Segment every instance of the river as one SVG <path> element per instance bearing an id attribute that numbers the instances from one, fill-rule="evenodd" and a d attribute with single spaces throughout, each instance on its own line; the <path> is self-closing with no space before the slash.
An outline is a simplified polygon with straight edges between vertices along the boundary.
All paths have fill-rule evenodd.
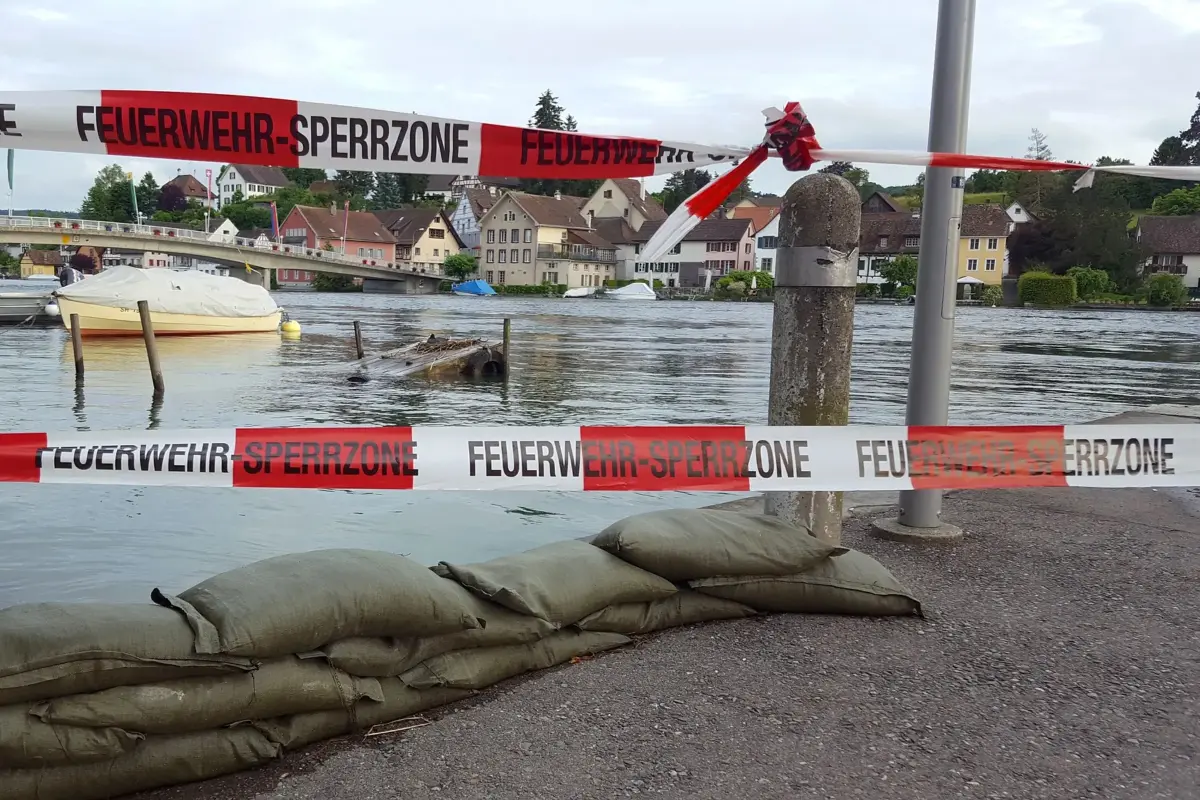
<path id="1" fill-rule="evenodd" d="M 51 431 L 294 425 L 762 423 L 766 420 L 771 318 L 769 303 L 645 303 L 509 298 L 484 299 L 292 293 L 277 299 L 304 328 L 297 342 L 270 336 L 159 340 L 167 391 L 161 406 L 152 405 L 150 379 L 141 340 L 86 341 L 86 388 L 75 391 L 69 340 L 62 329 L 0 329 L 0 431 Z M 46 600 L 144 602 L 154 585 L 175 593 L 218 571 L 280 553 L 331 547 L 359 547 L 404 553 L 423 562 L 480 560 L 562 538 L 583 536 L 633 512 L 673 506 L 710 504 L 733 496 L 713 494 L 494 492 L 429 493 L 102 487 L 0 484 L 0 606 Z M 952 423 L 1059 423 L 1085 421 L 1152 403 L 1200 403 L 1200 314 L 960 308 L 957 323 L 951 411 Z M 512 317 L 512 376 L 508 383 L 452 383 L 407 379 L 351 383 L 352 321 L 360 320 L 369 351 L 397 345 L 431 333 L 499 338 L 504 316 Z M 852 422 L 902 423 L 912 306 L 860 306 L 855 315 Z"/>

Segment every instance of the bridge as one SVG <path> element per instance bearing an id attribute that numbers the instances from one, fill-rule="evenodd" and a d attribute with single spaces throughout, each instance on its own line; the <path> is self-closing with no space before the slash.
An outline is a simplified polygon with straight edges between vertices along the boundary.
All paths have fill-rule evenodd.
<path id="1" fill-rule="evenodd" d="M 243 275 L 246 263 L 265 277 L 266 270 L 299 269 L 366 279 L 364 287 L 386 292 L 420 294 L 436 292 L 444 276 L 439 273 L 411 269 L 392 261 L 349 257 L 335 252 L 271 242 L 265 243 L 238 237 L 209 239 L 211 235 L 201 231 L 155 224 L 141 224 L 41 217 L 16 217 L 0 216 L 0 243 L 52 245 L 104 248 L 119 248 L 190 256 L 231 267 L 231 275 Z"/>

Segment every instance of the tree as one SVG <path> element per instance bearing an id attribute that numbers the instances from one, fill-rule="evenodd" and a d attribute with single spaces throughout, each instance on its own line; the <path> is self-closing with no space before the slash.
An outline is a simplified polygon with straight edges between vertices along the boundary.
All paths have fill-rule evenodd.
<path id="1" fill-rule="evenodd" d="M 1004 173 L 997 170 L 982 169 L 975 171 L 965 182 L 965 193 L 984 193 L 1001 192 L 1004 188 Z"/>
<path id="2" fill-rule="evenodd" d="M 1095 298 L 1109 290 L 1111 282 L 1107 273 L 1102 270 L 1079 266 L 1073 266 L 1068 269 L 1066 274 L 1075 278 L 1079 297 L 1086 300 Z"/>
<path id="3" fill-rule="evenodd" d="M 577 123 L 574 117 L 570 115 L 568 115 L 565 120 L 563 130 L 570 132 L 577 132 Z"/>
<path id="4" fill-rule="evenodd" d="M 733 190 L 726 201 L 728 205 L 733 206 L 742 201 L 751 198 L 754 194 L 751 187 L 750 179 L 746 178 Z"/>
<path id="5" fill-rule="evenodd" d="M 1200 104 L 1191 118 L 1189 127 L 1180 133 L 1179 138 L 1187 159 L 1186 164 L 1200 165 Z M 1200 92 L 1196 92 L 1196 99 L 1200 101 Z"/>
<path id="6" fill-rule="evenodd" d="M 847 161 L 834 161 L 819 170 L 819 173 L 832 174 L 840 176 L 844 176 L 846 172 L 853 168 L 852 163 Z"/>
<path id="7" fill-rule="evenodd" d="M 68 261 L 69 266 L 84 274 L 94 274 L 96 271 L 95 259 L 90 255 L 79 252 L 72 255 Z"/>
<path id="8" fill-rule="evenodd" d="M 167 184 L 161 191 L 158 201 L 158 207 L 161 211 L 172 212 L 181 212 L 187 209 L 187 199 L 180 188 L 174 184 Z M 140 207 L 141 200 L 139 196 L 139 209 L 146 213 L 146 210 Z"/>
<path id="9" fill-rule="evenodd" d="M 1048 144 L 1047 137 L 1037 127 L 1033 128 L 1029 137 L 1030 144 L 1027 149 L 1027 157 L 1033 159 L 1041 161 L 1050 161 L 1054 160 L 1052 151 Z"/>
<path id="10" fill-rule="evenodd" d="M 332 292 L 346 292 L 361 291 L 361 287 L 355 284 L 351 276 L 336 274 L 316 273 L 311 283 L 312 287 L 315 291 Z"/>
<path id="11" fill-rule="evenodd" d="M 910 255 L 900 255 L 881 265 L 879 273 L 886 282 L 894 284 L 900 287 L 907 286 L 915 286 L 918 272 L 918 260 Z"/>
<path id="12" fill-rule="evenodd" d="M 534 113 L 529 122 L 529 127 L 551 130 L 564 130 L 563 108 L 558 102 L 551 90 L 547 89 L 542 93 L 537 102 Z M 574 119 L 568 116 L 573 125 Z"/>
<path id="13" fill-rule="evenodd" d="M 1187 302 L 1188 292 L 1180 276 L 1171 274 L 1155 274 L 1148 278 L 1145 285 L 1147 301 L 1149 305 L 1161 307 L 1180 306 Z"/>
<path id="14" fill-rule="evenodd" d="M 1200 185 L 1190 188 L 1180 188 L 1153 199 L 1152 210 L 1155 215 L 1172 215 L 1183 216 L 1200 213 Z"/>
<path id="15" fill-rule="evenodd" d="M 861 192 L 862 188 L 870 182 L 868 170 L 857 167 L 852 167 L 841 175 L 854 185 Z"/>
<path id="16" fill-rule="evenodd" d="M 463 280 L 476 272 L 476 265 L 475 258 L 469 254 L 465 253 L 459 253 L 446 257 L 443 263 L 443 270 L 446 275 L 456 280 Z"/>
<path id="17" fill-rule="evenodd" d="M 334 178 L 339 193 L 344 199 L 353 198 L 368 198 L 374 189 L 376 181 L 374 173 L 360 171 L 338 170 Z"/>
<path id="18" fill-rule="evenodd" d="M 160 189 L 152 173 L 147 171 L 143 176 L 135 189 L 139 211 L 148 216 L 154 213 L 159 206 Z"/>
<path id="19" fill-rule="evenodd" d="M 126 172 L 117 164 L 112 164 L 100 170 L 80 207 L 80 214 L 83 219 L 122 222 L 132 221 L 132 205 L 131 184 Z"/>
<path id="20" fill-rule="evenodd" d="M 400 207 L 409 200 L 407 188 L 404 184 L 404 176 L 394 173 L 386 173 L 380 172 L 375 175 L 375 187 L 371 197 L 372 203 L 376 209 L 391 209 Z"/>
<path id="21" fill-rule="evenodd" d="M 661 201 L 664 208 L 668 213 L 672 212 L 689 197 L 711 181 L 712 177 L 708 171 L 700 169 L 687 169 L 673 174 L 669 177 L 664 188 Z"/>
<path id="22" fill-rule="evenodd" d="M 290 167 L 281 169 L 285 176 L 299 188 L 307 189 L 315 182 L 328 180 L 328 175 L 326 170 L 313 168 L 293 168 Z"/>
<path id="23" fill-rule="evenodd" d="M 1181 138 L 1177 136 L 1172 136 L 1164 139 L 1156 149 L 1150 161 L 1150 165 L 1177 166 L 1188 166 L 1188 154 Z"/>

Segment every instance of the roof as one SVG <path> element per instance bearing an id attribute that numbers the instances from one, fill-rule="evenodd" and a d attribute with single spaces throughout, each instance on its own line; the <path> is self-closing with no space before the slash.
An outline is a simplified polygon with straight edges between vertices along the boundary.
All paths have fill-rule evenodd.
<path id="1" fill-rule="evenodd" d="M 881 190 L 876 190 L 863 201 L 863 206 L 870 202 L 871 198 L 878 197 L 883 205 L 889 208 L 894 212 L 907 212 L 906 208 L 898 203 L 891 195 Z"/>
<path id="2" fill-rule="evenodd" d="M 580 208 L 588 199 L 565 195 L 558 197 L 512 192 L 508 192 L 505 196 L 509 197 L 539 225 L 578 229 L 590 229 L 589 225 L 580 213 Z"/>
<path id="3" fill-rule="evenodd" d="M 427 192 L 450 192 L 455 176 L 449 175 L 429 175 L 426 189 Z"/>
<path id="4" fill-rule="evenodd" d="M 758 207 L 780 207 L 782 203 L 782 197 L 775 195 L 769 195 L 765 194 L 746 198 L 747 201 Z"/>
<path id="5" fill-rule="evenodd" d="M 58 250 L 44 250 L 28 249 L 25 254 L 34 265 L 47 266 L 63 266 L 64 260 L 61 254 Z"/>
<path id="6" fill-rule="evenodd" d="M 308 191 L 313 194 L 336 195 L 338 191 L 336 181 L 328 180 L 319 180 L 314 182 L 308 187 Z"/>
<path id="7" fill-rule="evenodd" d="M 632 243 L 636 232 L 623 217 L 615 217 L 611 218 L 596 218 L 592 220 L 592 229 L 606 241 L 617 244 L 625 244 Z"/>
<path id="8" fill-rule="evenodd" d="M 173 185 L 177 186 L 185 197 L 190 198 L 212 199 L 216 197 L 209 192 L 207 187 L 191 174 L 180 174 L 163 184 L 163 188 L 168 185 Z"/>
<path id="9" fill-rule="evenodd" d="M 509 177 L 483 176 L 478 176 L 478 179 L 483 186 L 490 186 L 505 189 L 519 189 L 521 185 L 521 181 L 519 178 Z"/>
<path id="10" fill-rule="evenodd" d="M 275 187 L 281 187 L 292 186 L 291 182 L 280 168 L 255 165 L 231 164 L 245 182 Z"/>
<path id="11" fill-rule="evenodd" d="M 862 213 L 860 241 L 860 253 L 867 254 L 917 253 L 920 246 L 904 246 L 903 237 L 921 236 L 921 218 L 918 212 L 901 212 Z M 964 205 L 959 237 L 990 237 L 1003 238 L 1008 235 L 1010 220 L 1003 206 L 990 204 Z M 886 245 L 881 245 L 880 240 L 886 236 L 888 240 Z"/>
<path id="12" fill-rule="evenodd" d="M 500 196 L 494 195 L 485 188 L 472 188 L 465 191 L 466 200 L 470 203 L 476 219 L 478 221 L 499 201 Z"/>
<path id="13" fill-rule="evenodd" d="M 332 213 L 329 209 L 297 205 L 295 209 L 313 230 L 317 236 L 322 238 L 335 237 L 341 238 L 344 234 L 347 241 L 360 242 L 372 242 L 394 244 L 395 240 L 392 235 L 376 216 L 372 212 L 338 210 Z"/>
<path id="14" fill-rule="evenodd" d="M 684 237 L 682 241 L 694 242 L 699 241 L 729 241 L 741 239 L 751 227 L 752 223 L 747 219 L 738 219 L 717 218 L 702 220 L 695 228 Z M 647 222 L 634 234 L 634 242 L 646 242 L 661 226 L 662 222 Z"/>
<path id="15" fill-rule="evenodd" d="M 767 226 L 780 212 L 780 207 L 766 207 L 753 206 L 749 207 L 738 207 L 733 209 L 732 219 L 749 219 L 753 224 L 755 233 L 757 233 Z"/>
<path id="16" fill-rule="evenodd" d="M 629 200 L 633 208 L 639 212 L 647 221 L 664 221 L 668 216 L 665 210 L 654 197 L 644 192 L 644 184 L 635 179 L 612 179 Z"/>
<path id="17" fill-rule="evenodd" d="M 237 238 L 249 239 L 253 240 L 261 236 L 271 237 L 273 232 L 270 228 L 249 228 L 241 230 L 236 233 Z"/>
<path id="18" fill-rule="evenodd" d="M 439 208 L 401 208 L 376 211 L 374 214 L 393 236 L 398 244 L 415 244 L 435 220 L 440 216 L 444 224 L 460 247 L 465 247 L 447 216 Z"/>
<path id="19" fill-rule="evenodd" d="M 570 230 L 568 233 L 568 243 L 573 244 L 581 244 L 591 246 L 600 249 L 612 250 L 616 249 L 615 245 L 611 243 L 594 231 L 590 230 Z"/>
<path id="20" fill-rule="evenodd" d="M 960 236 L 1006 237 L 1009 232 L 1009 226 L 1012 221 L 1008 215 L 1005 207 L 997 204 L 964 205 L 960 232 Z"/>
<path id="21" fill-rule="evenodd" d="M 1200 213 L 1187 216 L 1155 216 L 1149 215 L 1140 217 L 1138 225 L 1139 242 L 1154 254 L 1200 254 Z"/>

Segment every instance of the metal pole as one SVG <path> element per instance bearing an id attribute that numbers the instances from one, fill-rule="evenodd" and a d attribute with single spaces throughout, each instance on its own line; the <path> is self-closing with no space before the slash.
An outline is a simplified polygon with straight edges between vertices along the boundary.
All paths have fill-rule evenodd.
<path id="1" fill-rule="evenodd" d="M 770 426 L 845 426 L 849 420 L 851 354 L 862 202 L 853 184 L 838 176 L 815 173 L 794 183 L 785 194 L 780 212 L 772 339 L 769 408 Z M 811 530 L 814 536 L 835 544 L 841 540 L 843 495 L 839 492 L 771 492 L 766 494 L 766 512 L 791 524 Z"/>
<path id="2" fill-rule="evenodd" d="M 963 196 L 964 173 L 962 169 L 929 167 L 926 174 L 906 416 L 907 425 L 947 425 L 948 418 L 958 256 Z M 965 152 L 976 0 L 940 0 L 938 17 L 928 145 L 930 152 Z M 961 537 L 961 530 L 941 522 L 942 493 L 939 489 L 901 492 L 899 520 L 877 522 L 876 533 L 918 539 L 945 539 Z"/>
<path id="3" fill-rule="evenodd" d="M 149 309 L 147 301 L 142 300 L 137 302 L 144 340 L 151 372 L 155 398 L 161 398 L 165 391 L 165 386 L 156 345 L 156 341 Z"/>

